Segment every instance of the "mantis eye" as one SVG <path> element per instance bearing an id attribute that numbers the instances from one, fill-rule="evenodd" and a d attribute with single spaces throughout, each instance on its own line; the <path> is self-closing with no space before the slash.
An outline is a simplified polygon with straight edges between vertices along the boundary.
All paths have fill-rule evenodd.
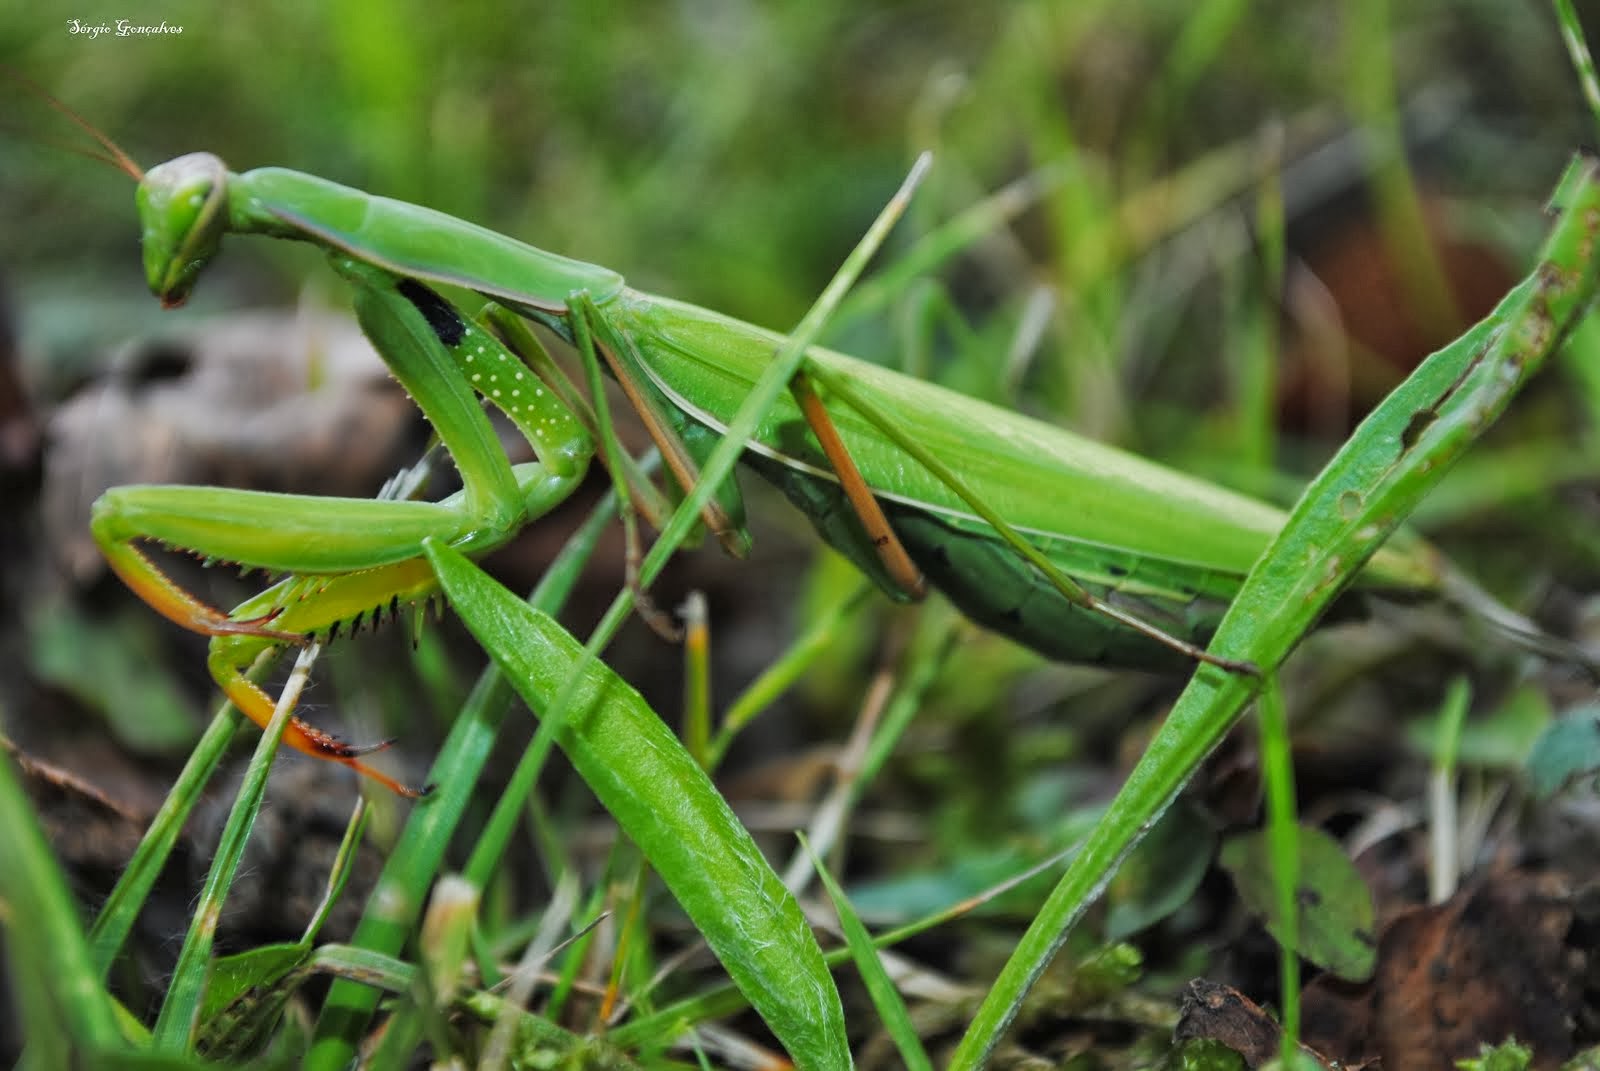
<path id="1" fill-rule="evenodd" d="M 226 220 L 228 170 L 219 158 L 208 153 L 192 153 L 151 169 L 135 194 L 143 229 L 142 241 L 147 280 L 151 290 L 168 308 L 181 304 L 188 296 L 200 271 L 217 251 Z"/>

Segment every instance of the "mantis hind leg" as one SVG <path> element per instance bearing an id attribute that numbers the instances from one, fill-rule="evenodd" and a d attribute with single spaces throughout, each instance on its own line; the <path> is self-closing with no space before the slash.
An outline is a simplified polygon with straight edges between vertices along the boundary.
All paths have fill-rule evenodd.
<path id="1" fill-rule="evenodd" d="M 867 485 L 807 374 L 802 369 L 791 381 L 790 390 L 839 481 L 839 486 L 872 546 L 885 573 L 908 599 L 919 600 L 926 594 L 926 583 L 921 571 L 890 524 L 879 501 Z"/>
<path id="2" fill-rule="evenodd" d="M 813 370 L 816 377 L 830 392 L 861 414 L 899 447 L 958 495 L 1016 554 L 1036 568 L 1063 600 L 1183 655 L 1188 661 L 1208 663 L 1230 672 L 1259 677 L 1260 669 L 1251 663 L 1212 654 L 1196 644 L 1171 633 L 1102 598 L 1075 581 L 986 504 L 949 467 L 907 435 L 849 383 L 847 377 L 824 373 L 821 368 Z"/>

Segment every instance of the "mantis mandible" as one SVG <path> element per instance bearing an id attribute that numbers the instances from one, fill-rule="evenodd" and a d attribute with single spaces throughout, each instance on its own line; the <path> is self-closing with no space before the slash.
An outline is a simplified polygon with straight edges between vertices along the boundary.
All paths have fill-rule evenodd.
<path id="1" fill-rule="evenodd" d="M 431 536 L 473 557 L 499 546 L 573 492 L 595 452 L 592 420 L 526 325 L 541 324 L 576 349 L 588 368 L 609 367 L 655 439 L 674 478 L 686 487 L 780 342 L 780 336 L 708 310 L 630 289 L 615 271 L 556 255 L 431 209 L 373 195 L 306 174 L 272 167 L 235 174 L 213 155 L 195 152 L 136 175 L 146 276 L 152 292 L 168 307 L 183 303 L 227 233 L 258 234 L 318 245 L 352 287 L 360 326 L 432 424 L 460 471 L 463 490 L 439 502 L 338 499 L 202 487 L 138 485 L 110 489 L 94 504 L 92 532 L 114 571 L 153 608 L 181 626 L 211 636 L 209 669 L 226 695 L 251 719 L 264 726 L 274 705 L 242 672 L 263 650 L 323 637 L 433 596 L 439 588 L 421 548 Z M 1276 508 L 1043 423 L 837 353 L 813 347 L 789 395 L 766 415 L 743 455 L 747 465 L 782 489 L 829 542 L 896 599 L 918 597 L 925 578 L 975 621 L 1058 659 L 1151 669 L 1172 668 L 1195 658 L 1258 555 L 1285 519 Z M 138 543 L 155 542 L 213 559 L 286 573 L 287 578 L 226 613 L 192 598 L 143 553 Z M 1443 583 L 1434 555 L 1423 549 L 1379 551 L 1362 576 L 1371 586 L 1434 591 Z M 361 761 L 362 751 L 296 720 L 284 738 L 296 750 L 351 766 L 401 794 L 417 794 Z M 703 519 L 735 553 L 745 545 L 737 490 L 729 480 Z M 538 460 L 513 465 L 497 442 L 483 402 L 514 421 Z M 449 303 L 430 284 L 461 286 L 489 300 L 477 319 Z"/>

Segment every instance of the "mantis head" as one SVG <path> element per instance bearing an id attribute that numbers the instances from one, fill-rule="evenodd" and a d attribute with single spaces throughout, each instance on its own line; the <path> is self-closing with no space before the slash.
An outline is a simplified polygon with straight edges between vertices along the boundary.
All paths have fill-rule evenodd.
<path id="1" fill-rule="evenodd" d="M 227 201 L 229 173 L 220 158 L 208 153 L 191 153 L 150 169 L 138 186 L 136 197 L 142 228 L 143 255 L 148 283 L 153 294 L 168 308 L 184 303 L 201 271 L 215 254 L 228 223 Z"/>

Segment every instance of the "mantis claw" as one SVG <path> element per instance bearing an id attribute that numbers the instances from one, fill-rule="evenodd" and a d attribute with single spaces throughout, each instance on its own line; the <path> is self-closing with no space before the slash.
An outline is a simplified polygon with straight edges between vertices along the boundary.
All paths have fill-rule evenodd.
<path id="1" fill-rule="evenodd" d="M 211 635 L 238 635 L 265 638 L 279 643 L 300 647 L 308 646 L 312 638 L 300 633 L 279 630 L 265 627 L 267 623 L 276 619 L 282 612 L 282 607 L 262 616 L 241 620 L 226 619 L 209 627 L 206 631 Z"/>
<path id="2" fill-rule="evenodd" d="M 684 637 L 684 629 L 677 624 L 672 615 L 659 607 L 639 580 L 637 548 L 630 546 L 625 566 L 626 583 L 634 595 L 636 612 L 659 637 L 668 643 L 675 644 L 682 642 Z"/>
<path id="3" fill-rule="evenodd" d="M 367 755 L 383 751 L 393 746 L 398 739 L 392 737 L 375 743 L 364 745 L 354 745 L 341 741 L 336 741 L 340 756 L 350 758 Z"/>

